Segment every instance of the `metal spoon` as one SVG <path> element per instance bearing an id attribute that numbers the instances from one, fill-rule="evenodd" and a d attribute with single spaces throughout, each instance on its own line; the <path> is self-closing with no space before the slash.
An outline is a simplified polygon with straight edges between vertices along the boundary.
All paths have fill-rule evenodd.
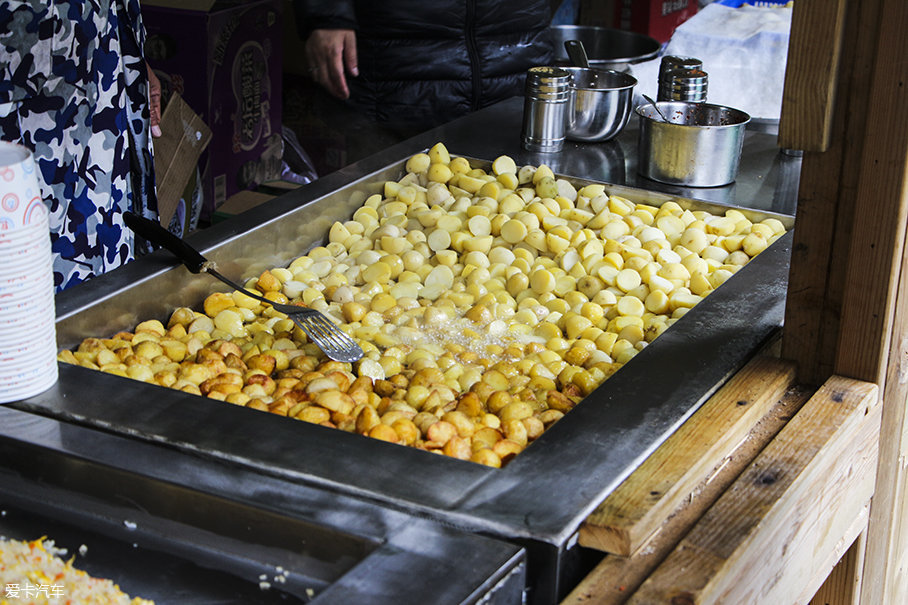
<path id="1" fill-rule="evenodd" d="M 573 66 L 581 68 L 589 68 L 589 60 L 583 44 L 580 40 L 565 40 L 564 45 L 565 49 Z"/>
<path id="2" fill-rule="evenodd" d="M 647 95 L 641 93 L 645 100 L 651 104 L 662 119 L 665 123 L 670 123 L 670 122 L 658 107 L 655 101 Z"/>

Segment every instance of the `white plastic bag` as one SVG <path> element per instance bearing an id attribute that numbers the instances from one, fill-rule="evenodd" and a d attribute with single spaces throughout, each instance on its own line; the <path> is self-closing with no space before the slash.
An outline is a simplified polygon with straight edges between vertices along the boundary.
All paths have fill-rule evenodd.
<path id="1" fill-rule="evenodd" d="M 677 28 L 661 55 L 693 56 L 703 61 L 703 69 L 708 75 L 708 87 L 707 102 L 733 107 L 744 111 L 756 119 L 778 120 L 780 116 L 792 10 L 784 7 L 760 8 L 746 5 L 736 8 L 711 3 Z M 645 93 L 655 99 L 658 88 L 658 71 L 661 58 L 632 66 L 632 73 L 638 79 L 637 94 Z"/>

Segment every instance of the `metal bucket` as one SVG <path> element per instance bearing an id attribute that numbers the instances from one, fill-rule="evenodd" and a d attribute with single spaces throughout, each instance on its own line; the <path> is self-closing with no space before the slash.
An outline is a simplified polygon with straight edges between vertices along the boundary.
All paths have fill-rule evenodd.
<path id="1" fill-rule="evenodd" d="M 670 122 L 663 121 L 651 103 L 636 108 L 640 124 L 638 145 L 639 173 L 647 178 L 663 183 L 696 187 L 710 187 L 726 185 L 736 180 L 746 127 L 751 116 L 735 108 L 703 103 L 671 102 L 656 102 L 657 106 Z"/>

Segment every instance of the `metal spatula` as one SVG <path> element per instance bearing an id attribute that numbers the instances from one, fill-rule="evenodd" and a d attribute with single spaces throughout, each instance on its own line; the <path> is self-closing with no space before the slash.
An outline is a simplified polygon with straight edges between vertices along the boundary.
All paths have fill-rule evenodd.
<path id="1" fill-rule="evenodd" d="M 361 359 L 364 353 L 359 345 L 323 314 L 307 307 L 276 303 L 248 290 L 219 273 L 214 262 L 208 260 L 196 250 L 156 222 L 127 211 L 124 215 L 124 223 L 136 233 L 152 243 L 164 247 L 176 256 L 193 273 L 206 272 L 238 291 L 271 306 L 278 311 L 285 314 L 306 333 L 310 340 L 317 346 L 332 360 L 351 363 Z"/>

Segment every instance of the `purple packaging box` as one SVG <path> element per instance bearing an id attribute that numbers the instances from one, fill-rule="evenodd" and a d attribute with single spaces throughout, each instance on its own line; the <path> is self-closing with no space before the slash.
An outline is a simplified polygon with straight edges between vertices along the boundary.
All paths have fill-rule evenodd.
<path id="1" fill-rule="evenodd" d="M 165 97 L 170 89 L 178 93 L 212 130 L 212 139 L 200 162 L 204 195 L 201 220 L 209 220 L 218 206 L 237 192 L 253 188 L 263 182 L 280 178 L 282 153 L 281 122 L 281 85 L 282 79 L 281 48 L 282 32 L 280 0 L 142 0 L 142 11 L 147 35 L 145 48 L 147 60 L 161 81 Z"/>

